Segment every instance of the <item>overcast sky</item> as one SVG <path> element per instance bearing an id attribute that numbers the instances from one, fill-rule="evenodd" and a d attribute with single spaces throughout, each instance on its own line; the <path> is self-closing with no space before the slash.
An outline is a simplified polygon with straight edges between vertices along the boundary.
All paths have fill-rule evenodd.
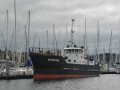
<path id="1" fill-rule="evenodd" d="M 71 19 L 75 17 L 74 29 L 75 33 L 74 34 L 74 41 L 78 44 L 82 44 L 83 42 L 83 37 L 85 30 L 85 19 L 86 17 L 87 25 L 87 33 L 89 50 L 93 52 L 94 48 L 94 42 L 96 42 L 97 30 L 97 20 L 99 21 L 100 39 L 100 47 L 101 51 L 102 51 L 104 47 L 107 52 L 109 50 L 108 49 L 110 41 L 110 35 L 111 29 L 113 33 L 112 44 L 113 53 L 114 52 L 118 52 L 120 33 L 120 27 L 119 23 L 120 15 L 120 1 L 118 0 L 16 0 L 17 18 L 17 48 L 23 50 L 25 47 L 25 28 L 24 28 L 28 20 L 28 10 L 32 11 L 31 12 L 30 41 L 31 46 L 33 46 L 33 42 L 35 34 L 36 33 L 35 45 L 34 46 L 38 47 L 39 45 L 39 38 L 40 40 L 40 46 L 43 47 L 47 47 L 46 42 L 47 44 L 47 38 L 46 40 L 47 34 L 47 29 L 49 34 L 48 36 L 49 38 L 49 47 L 52 47 L 53 43 L 52 36 L 53 38 L 53 23 L 55 26 L 55 30 L 57 38 L 58 43 L 58 47 L 65 47 L 62 45 L 64 45 L 67 39 L 64 38 L 70 38 L 70 35 L 67 33 L 70 33 L 71 27 Z M 0 0 L 0 28 L 3 32 L 4 37 L 5 41 L 7 40 L 6 33 L 6 11 L 8 8 L 9 12 L 9 26 L 8 45 L 6 46 L 10 47 L 10 43 L 12 34 L 14 29 L 14 0 Z M 1 39 L 1 48 L 4 48 L 3 39 Z M 68 32 L 66 29 L 66 23 L 68 27 Z M 12 48 L 14 47 L 14 43 L 12 43 Z M 60 30 L 60 34 L 59 36 L 59 32 Z"/>

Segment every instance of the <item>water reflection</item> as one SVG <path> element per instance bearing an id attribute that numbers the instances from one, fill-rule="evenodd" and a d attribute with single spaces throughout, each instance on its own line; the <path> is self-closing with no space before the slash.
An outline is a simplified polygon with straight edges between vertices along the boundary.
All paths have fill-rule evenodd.
<path id="1" fill-rule="evenodd" d="M 67 79 L 57 80 L 41 81 L 37 81 L 33 79 L 13 80 L 0 80 L 0 90 L 120 90 L 120 84 L 119 86 L 120 80 L 120 74 L 113 74 L 109 75 L 100 75 L 100 77 L 91 77 L 85 78 Z"/>

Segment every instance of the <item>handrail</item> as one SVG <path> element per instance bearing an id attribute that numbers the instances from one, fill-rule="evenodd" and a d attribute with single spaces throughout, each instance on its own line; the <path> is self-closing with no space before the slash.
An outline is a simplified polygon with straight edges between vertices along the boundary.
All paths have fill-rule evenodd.
<path id="1" fill-rule="evenodd" d="M 57 55 L 61 55 L 61 50 L 59 49 L 46 48 L 33 47 L 30 47 L 29 50 L 30 53 L 35 53 L 48 54 Z"/>

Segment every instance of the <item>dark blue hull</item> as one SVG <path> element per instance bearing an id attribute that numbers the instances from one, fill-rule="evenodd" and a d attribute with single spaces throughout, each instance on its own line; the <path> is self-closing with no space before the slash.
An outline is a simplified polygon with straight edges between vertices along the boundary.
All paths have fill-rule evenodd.
<path id="1" fill-rule="evenodd" d="M 95 76 L 100 74 L 100 68 L 98 64 L 96 65 L 86 65 L 74 64 L 70 64 L 66 63 L 64 58 L 62 56 L 52 55 L 47 55 L 35 53 L 30 53 L 31 59 L 33 64 L 34 70 L 34 79 L 49 79 L 56 78 L 54 79 L 61 78 L 75 78 L 87 76 Z"/>

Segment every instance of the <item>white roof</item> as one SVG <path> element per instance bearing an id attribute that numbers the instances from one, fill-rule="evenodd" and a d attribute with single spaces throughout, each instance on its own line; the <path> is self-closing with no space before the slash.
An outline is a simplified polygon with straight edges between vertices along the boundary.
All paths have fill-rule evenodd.
<path id="1" fill-rule="evenodd" d="M 63 48 L 66 49 L 81 49 L 83 48 L 74 47 L 71 47 L 67 48 Z"/>

